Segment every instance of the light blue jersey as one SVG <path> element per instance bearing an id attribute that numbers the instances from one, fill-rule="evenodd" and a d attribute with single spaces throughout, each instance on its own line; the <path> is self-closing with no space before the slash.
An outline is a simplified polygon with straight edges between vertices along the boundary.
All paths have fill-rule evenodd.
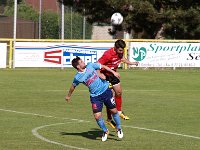
<path id="1" fill-rule="evenodd" d="M 89 88 L 90 96 L 93 97 L 97 96 L 101 94 L 107 90 L 109 85 L 109 83 L 105 80 L 100 79 L 96 71 L 97 69 L 101 69 L 101 65 L 97 63 L 88 63 L 85 70 L 83 71 L 85 72 L 77 72 L 77 73 L 74 78 L 73 83 L 74 86 L 76 86 L 80 83 L 82 83 L 88 87 Z"/>

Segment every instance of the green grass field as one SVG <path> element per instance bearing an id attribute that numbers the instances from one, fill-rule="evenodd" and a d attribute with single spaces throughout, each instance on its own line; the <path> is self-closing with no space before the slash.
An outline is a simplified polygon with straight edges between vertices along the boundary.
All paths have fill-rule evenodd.
<path id="1" fill-rule="evenodd" d="M 89 100 L 89 94 L 87 88 L 82 85 L 78 86 L 72 97 L 71 102 L 67 103 L 64 99 L 76 70 L 68 69 L 63 70 L 57 69 L 27 69 L 3 70 L 0 70 L 0 150 L 45 150 L 54 149 L 58 150 L 63 149 L 80 149 L 84 150 L 89 149 L 98 150 L 103 149 L 116 150 L 120 149 L 139 150 L 200 150 L 200 70 L 135 70 L 119 70 L 123 89 L 123 108 L 126 114 L 130 117 L 129 121 L 121 120 L 124 133 L 124 138 L 119 140 L 114 130 L 108 127 L 111 133 L 106 142 L 101 142 L 101 132 L 93 117 Z M 106 120 L 105 108 L 102 115 Z"/>

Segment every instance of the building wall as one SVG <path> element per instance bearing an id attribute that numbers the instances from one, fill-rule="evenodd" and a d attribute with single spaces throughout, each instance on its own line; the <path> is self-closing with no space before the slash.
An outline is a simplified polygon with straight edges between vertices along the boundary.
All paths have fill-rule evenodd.
<path id="1" fill-rule="evenodd" d="M 0 6 L 0 14 L 3 14 L 4 12 L 4 6 L 2 6 L 4 5 Z"/>
<path id="2" fill-rule="evenodd" d="M 57 0 L 41 0 L 42 6 L 41 4 L 42 11 L 52 11 L 58 13 L 60 12 L 59 6 L 59 2 L 58 4 Z M 30 5 L 35 9 L 39 11 L 40 7 L 40 0 L 25 0 L 26 4 L 29 4 Z"/>
<path id="3" fill-rule="evenodd" d="M 93 26 L 92 37 L 93 40 L 111 40 L 113 37 L 108 33 L 108 29 L 112 27 L 110 26 Z"/>
<path id="4" fill-rule="evenodd" d="M 36 22 L 26 20 L 18 19 L 17 20 L 17 30 L 16 32 L 17 38 L 21 38 L 26 39 L 24 38 L 31 39 L 38 38 L 38 23 Z M 13 38 L 13 17 L 0 16 L 0 38 Z"/>
<path id="5" fill-rule="evenodd" d="M 95 40 L 106 40 L 119 39 L 123 39 L 124 37 L 124 32 L 122 31 L 117 31 L 115 35 L 110 35 L 109 33 L 109 29 L 113 28 L 111 27 L 113 26 L 99 26 L 95 25 L 93 26 L 92 35 L 92 39 Z"/>

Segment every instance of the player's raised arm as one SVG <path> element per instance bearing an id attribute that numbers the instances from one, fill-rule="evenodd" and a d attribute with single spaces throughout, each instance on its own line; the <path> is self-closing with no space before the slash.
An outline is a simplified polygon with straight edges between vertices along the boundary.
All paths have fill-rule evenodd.
<path id="1" fill-rule="evenodd" d="M 96 70 L 98 74 L 99 77 L 104 80 L 106 79 L 106 77 L 102 72 L 101 74 L 100 70 Z"/>
<path id="2" fill-rule="evenodd" d="M 139 62 L 135 61 L 137 62 L 132 62 L 125 58 L 122 58 L 122 62 L 123 62 L 129 65 L 134 65 L 138 66 Z"/>
<path id="3" fill-rule="evenodd" d="M 68 92 L 68 93 L 65 98 L 65 99 L 68 103 L 70 99 L 72 94 L 75 89 L 75 86 L 72 84 Z"/>
<path id="4" fill-rule="evenodd" d="M 108 67 L 104 65 L 101 65 L 101 68 L 103 68 L 108 71 L 112 73 L 113 74 L 115 75 L 113 76 L 117 76 L 115 77 L 120 78 L 120 74 L 114 71 Z"/>

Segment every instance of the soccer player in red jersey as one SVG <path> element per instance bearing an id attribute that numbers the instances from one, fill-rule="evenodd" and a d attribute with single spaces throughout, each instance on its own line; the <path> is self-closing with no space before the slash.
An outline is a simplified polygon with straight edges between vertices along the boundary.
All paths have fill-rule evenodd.
<path id="1" fill-rule="evenodd" d="M 111 69 L 115 71 L 117 71 L 117 69 L 120 63 L 123 62 L 129 65 L 138 65 L 138 62 L 131 62 L 123 56 L 124 54 L 124 48 L 126 47 L 126 43 L 122 40 L 120 39 L 115 42 L 114 47 L 109 49 L 110 50 L 105 51 L 101 58 L 99 58 L 98 62 L 103 65 L 107 66 Z M 100 77 L 105 79 L 110 82 L 114 91 L 115 95 L 116 108 L 117 108 L 120 117 L 125 120 L 129 120 L 129 117 L 124 115 L 124 114 L 122 111 L 122 90 L 120 82 L 120 79 L 115 76 L 111 73 L 105 70 L 101 70 L 99 74 Z M 107 123 L 113 128 L 115 128 L 115 123 L 112 119 L 111 113 L 109 109 L 107 109 Z"/>

